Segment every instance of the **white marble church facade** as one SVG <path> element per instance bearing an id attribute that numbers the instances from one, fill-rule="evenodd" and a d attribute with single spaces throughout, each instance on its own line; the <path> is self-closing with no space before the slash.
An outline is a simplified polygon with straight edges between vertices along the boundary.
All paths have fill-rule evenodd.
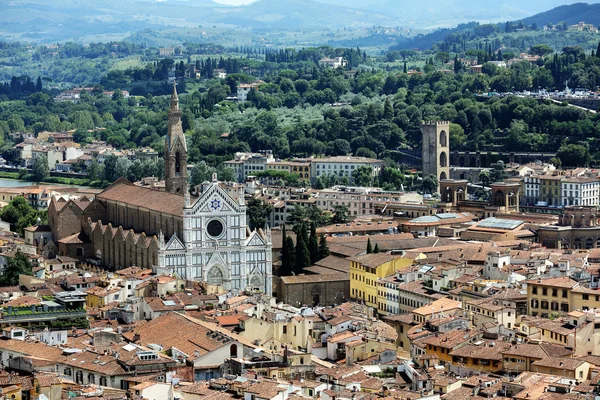
<path id="1" fill-rule="evenodd" d="M 259 290 L 269 295 L 272 295 L 272 249 L 271 234 L 268 227 L 250 232 L 247 224 L 246 207 L 242 192 L 236 200 L 222 188 L 214 175 L 213 180 L 202 185 L 202 192 L 198 198 L 192 200 L 187 194 L 183 214 L 183 239 L 174 235 L 166 241 L 162 234 L 159 238 L 158 267 L 176 274 L 182 278 L 194 281 L 202 281 L 221 286 L 226 290 Z"/>

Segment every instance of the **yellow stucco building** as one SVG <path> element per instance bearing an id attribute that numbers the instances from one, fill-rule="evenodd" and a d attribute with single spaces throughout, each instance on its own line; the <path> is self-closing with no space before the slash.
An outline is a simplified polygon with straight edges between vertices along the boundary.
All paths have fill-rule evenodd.
<path id="1" fill-rule="evenodd" d="M 402 269 L 412 264 L 412 260 L 403 258 L 398 255 L 393 255 L 385 253 L 380 253 L 376 254 L 369 254 L 353 257 L 349 259 L 351 263 L 350 268 L 350 297 L 355 300 L 363 300 L 367 306 L 378 308 L 378 289 L 377 280 L 394 274 L 398 270 Z"/>
<path id="2" fill-rule="evenodd" d="M 578 310 L 583 311 L 592 310 L 600 307 L 600 293 L 582 286 L 576 281 L 569 277 L 558 277 L 554 278 L 541 278 L 524 281 L 527 285 L 528 309 L 528 315 L 548 318 L 551 316 L 566 316 L 572 311 Z"/>

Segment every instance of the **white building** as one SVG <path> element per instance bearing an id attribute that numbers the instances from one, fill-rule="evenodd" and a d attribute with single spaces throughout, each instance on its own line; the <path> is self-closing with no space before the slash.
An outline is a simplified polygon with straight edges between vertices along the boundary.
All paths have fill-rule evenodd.
<path id="1" fill-rule="evenodd" d="M 385 315 L 396 314 L 400 314 L 399 300 L 400 298 L 398 289 L 400 284 L 403 283 L 396 274 L 385 278 L 378 279 L 377 283 L 378 295 L 377 302 L 378 300 L 378 308 L 379 312 Z"/>
<path id="2" fill-rule="evenodd" d="M 227 75 L 227 71 L 224 69 L 214 69 L 213 72 L 213 78 L 224 79 L 226 79 Z"/>
<path id="3" fill-rule="evenodd" d="M 44 145 L 39 147 L 34 147 L 32 151 L 32 160 L 38 157 L 46 156 L 48 164 L 49 170 L 53 171 L 57 169 L 57 165 L 60 165 L 66 161 L 76 159 L 84 154 L 82 150 L 78 148 L 72 146 L 66 147 L 52 147 Z"/>
<path id="4" fill-rule="evenodd" d="M 258 90 L 258 84 L 254 83 L 250 84 L 241 84 L 237 86 L 237 98 L 238 102 L 245 102 L 250 91 L 253 90 Z"/>
<path id="5" fill-rule="evenodd" d="M 372 169 L 372 176 L 374 177 L 378 176 L 384 163 L 379 160 L 362 157 L 342 156 L 312 159 L 311 162 L 311 182 L 314 183 L 319 176 L 323 175 L 332 174 L 336 175 L 340 178 L 344 177 L 348 177 L 350 182 L 353 182 L 352 172 L 360 167 L 366 166 Z"/>
<path id="6" fill-rule="evenodd" d="M 561 181 L 562 203 L 565 206 L 595 206 L 599 205 L 599 193 L 600 183 L 598 178 L 578 177 L 567 177 Z"/>
<path id="7" fill-rule="evenodd" d="M 223 189 L 214 174 L 212 182 L 203 184 L 201 196 L 192 203 L 190 197 L 186 194 L 186 205 L 183 211 L 183 239 L 174 235 L 166 243 L 163 234 L 159 234 L 159 268 L 164 268 L 186 279 L 208 282 L 211 285 L 220 285 L 225 290 L 257 290 L 272 295 L 272 246 L 270 229 L 250 231 L 247 225 L 244 198 L 241 193 L 236 199 Z"/>
<path id="8" fill-rule="evenodd" d="M 319 61 L 319 65 L 322 67 L 326 67 L 334 69 L 337 68 L 344 67 L 347 65 L 347 61 L 342 57 L 336 57 L 332 58 L 324 58 Z"/>
<path id="9" fill-rule="evenodd" d="M 403 198 L 403 193 L 399 192 L 389 192 L 383 191 L 379 188 L 354 187 L 336 186 L 332 188 L 319 190 L 315 196 L 316 206 L 323 210 L 333 211 L 337 205 L 347 206 L 350 216 L 375 215 L 375 204 L 385 202 L 401 203 Z"/>
<path id="10" fill-rule="evenodd" d="M 527 204 L 534 205 L 538 202 L 539 197 L 540 193 L 540 180 L 538 176 L 534 175 L 524 176 L 525 194 L 525 199 L 524 199 Z"/>
<path id="11" fill-rule="evenodd" d="M 267 165 L 275 162 L 272 151 L 268 150 L 263 153 L 249 153 L 239 152 L 235 154 L 235 159 L 224 163 L 225 167 L 230 167 L 234 170 L 238 182 L 244 182 L 248 176 L 252 176 L 259 172 L 267 170 Z"/>

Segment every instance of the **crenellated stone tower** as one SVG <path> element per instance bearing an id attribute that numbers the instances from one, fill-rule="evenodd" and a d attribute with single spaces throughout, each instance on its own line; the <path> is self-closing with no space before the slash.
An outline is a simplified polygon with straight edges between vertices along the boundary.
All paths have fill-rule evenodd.
<path id="1" fill-rule="evenodd" d="M 422 141 L 422 162 L 423 178 L 433 174 L 439 181 L 449 179 L 450 172 L 449 163 L 450 152 L 449 141 L 449 121 L 427 121 L 421 123 Z"/>
<path id="2" fill-rule="evenodd" d="M 174 82 L 171 100 L 171 106 L 168 115 L 168 131 L 165 143 L 164 155 L 165 165 L 165 187 L 167 192 L 178 194 L 184 194 L 188 187 L 187 166 L 187 148 L 186 141 L 182 126 L 181 117 L 182 113 L 179 107 L 179 101 L 175 83 Z"/>

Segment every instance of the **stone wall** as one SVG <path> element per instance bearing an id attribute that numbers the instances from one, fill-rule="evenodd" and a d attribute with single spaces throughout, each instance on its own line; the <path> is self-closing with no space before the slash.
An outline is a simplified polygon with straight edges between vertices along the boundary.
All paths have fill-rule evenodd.
<path id="1" fill-rule="evenodd" d="M 350 280 L 343 280 L 302 283 L 285 284 L 279 277 L 273 277 L 273 281 L 276 286 L 278 300 L 294 306 L 306 305 L 311 306 L 316 305 L 314 301 L 318 299 L 318 304 L 322 306 L 330 306 L 342 303 L 350 298 Z"/>

